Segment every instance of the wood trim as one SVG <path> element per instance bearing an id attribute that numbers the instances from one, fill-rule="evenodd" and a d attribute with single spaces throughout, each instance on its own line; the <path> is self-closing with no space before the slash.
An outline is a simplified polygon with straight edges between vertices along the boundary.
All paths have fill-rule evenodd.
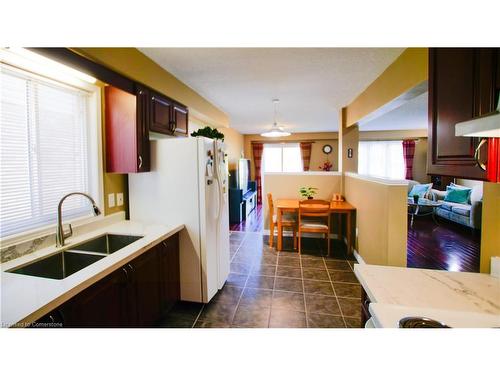
<path id="1" fill-rule="evenodd" d="M 67 48 L 28 48 L 31 50 L 46 57 L 90 75 L 101 81 L 121 89 L 127 92 L 135 95 L 135 81 L 125 77 L 120 74 L 97 63 Z"/>

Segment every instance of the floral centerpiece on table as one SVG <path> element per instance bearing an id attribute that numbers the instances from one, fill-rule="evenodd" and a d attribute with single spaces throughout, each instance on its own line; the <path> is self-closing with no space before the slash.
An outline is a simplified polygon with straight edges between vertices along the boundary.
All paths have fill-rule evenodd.
<path id="1" fill-rule="evenodd" d="M 325 171 L 331 171 L 333 164 L 328 160 L 327 160 L 323 163 L 324 164 L 319 166 L 320 170 Z"/>

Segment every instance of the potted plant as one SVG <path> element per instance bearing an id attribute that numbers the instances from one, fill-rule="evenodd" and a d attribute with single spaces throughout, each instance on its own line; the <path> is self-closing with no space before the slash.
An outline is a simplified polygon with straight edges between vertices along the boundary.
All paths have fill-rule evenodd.
<path id="1" fill-rule="evenodd" d="M 203 128 L 202 128 L 197 131 L 191 133 L 191 137 L 201 136 L 213 139 L 219 139 L 223 141 L 224 141 L 224 134 L 220 132 L 215 128 L 212 128 L 208 126 L 207 126 Z"/>
<path id="2" fill-rule="evenodd" d="M 314 187 L 301 187 L 299 190 L 299 194 L 300 192 L 301 196 L 307 199 L 313 199 L 314 195 L 316 194 L 318 189 Z"/>

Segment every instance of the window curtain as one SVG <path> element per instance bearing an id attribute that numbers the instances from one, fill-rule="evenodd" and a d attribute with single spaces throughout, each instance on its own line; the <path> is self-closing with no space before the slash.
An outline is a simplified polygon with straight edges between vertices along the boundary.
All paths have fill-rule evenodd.
<path id="1" fill-rule="evenodd" d="M 264 147 L 263 143 L 252 143 L 252 150 L 254 163 L 255 177 L 256 182 L 257 186 L 257 203 L 260 204 L 262 203 L 262 191 L 261 174 L 262 158 Z"/>
<path id="2" fill-rule="evenodd" d="M 301 154 L 303 167 L 303 171 L 309 171 L 311 154 L 312 147 L 312 143 L 310 142 L 301 142 L 300 145 Z"/>
<path id="3" fill-rule="evenodd" d="M 403 140 L 403 152 L 405 167 L 405 178 L 409 180 L 413 180 L 413 163 L 415 147 L 415 141 L 413 140 Z"/>

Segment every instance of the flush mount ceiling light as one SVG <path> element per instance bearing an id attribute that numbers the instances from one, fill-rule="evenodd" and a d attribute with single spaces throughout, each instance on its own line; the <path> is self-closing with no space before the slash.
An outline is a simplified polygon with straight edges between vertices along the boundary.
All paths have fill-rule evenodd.
<path id="1" fill-rule="evenodd" d="M 277 108 L 277 104 L 279 103 L 279 99 L 273 99 L 274 107 L 274 121 L 272 126 L 270 130 L 261 134 L 261 136 L 266 137 L 282 137 L 289 136 L 292 134 L 288 132 L 287 132 L 281 127 L 279 127 L 276 120 Z"/>

